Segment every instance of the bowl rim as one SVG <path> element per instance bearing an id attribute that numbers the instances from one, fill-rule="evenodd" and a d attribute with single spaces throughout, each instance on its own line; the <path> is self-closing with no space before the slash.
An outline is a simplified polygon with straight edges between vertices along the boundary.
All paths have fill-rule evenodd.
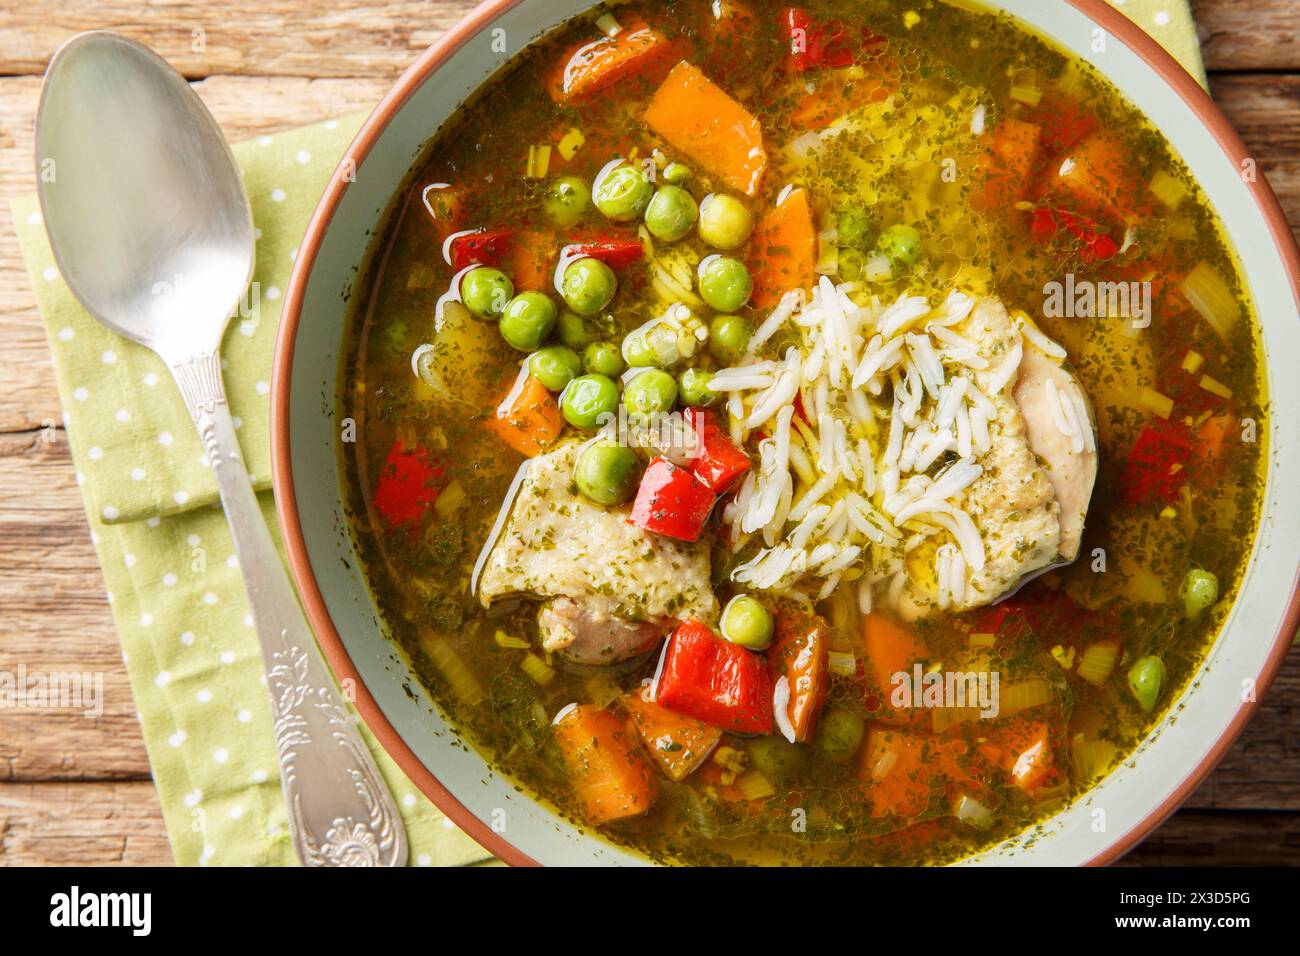
<path id="1" fill-rule="evenodd" d="M 349 178 L 415 91 L 446 61 L 498 17 L 526 0 L 483 0 L 437 40 L 398 78 L 361 126 L 342 157 L 312 215 L 299 248 L 284 299 L 273 358 L 270 419 L 272 478 L 276 509 L 291 573 L 311 627 L 337 680 L 350 680 L 355 690 L 354 705 L 381 746 L 408 777 L 454 823 L 485 848 L 509 865 L 540 865 L 469 811 L 428 769 L 391 724 L 361 678 L 331 618 L 309 556 L 294 489 L 292 469 L 290 416 L 291 374 L 306 288 L 327 230 L 347 188 Z M 1169 817 L 1205 779 L 1240 736 L 1273 682 L 1300 624 L 1300 566 L 1292 577 L 1290 599 L 1257 681 L 1256 701 L 1240 708 L 1209 749 L 1164 800 L 1087 861 L 1088 866 L 1106 865 L 1123 856 Z M 1172 88 L 1238 169 L 1251 154 L 1231 124 L 1200 83 L 1152 37 L 1105 0 L 1065 0 L 1140 57 Z M 1262 172 L 1248 186 L 1281 259 L 1298 309 L 1300 305 L 1300 252 L 1284 211 Z"/>

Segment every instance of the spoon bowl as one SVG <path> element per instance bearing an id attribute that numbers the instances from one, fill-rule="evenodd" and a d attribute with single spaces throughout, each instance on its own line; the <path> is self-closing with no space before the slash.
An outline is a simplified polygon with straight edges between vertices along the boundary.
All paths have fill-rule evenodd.
<path id="1" fill-rule="evenodd" d="M 57 263 L 74 295 L 93 314 L 116 331 L 160 353 L 170 363 L 188 358 L 195 348 L 215 349 L 253 274 L 255 242 L 251 212 L 238 167 L 214 119 L 183 78 L 153 51 L 113 33 L 97 31 L 77 35 L 59 50 L 51 62 L 39 105 L 36 147 L 42 211 Z"/>

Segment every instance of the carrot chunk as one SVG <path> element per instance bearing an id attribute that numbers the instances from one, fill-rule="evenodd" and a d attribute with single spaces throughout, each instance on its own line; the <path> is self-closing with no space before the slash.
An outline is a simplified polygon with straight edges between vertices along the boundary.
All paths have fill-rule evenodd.
<path id="1" fill-rule="evenodd" d="M 786 713 L 797 742 L 806 742 L 811 737 L 829 688 L 828 648 L 829 636 L 827 622 L 818 615 L 782 611 L 776 615 L 774 642 L 769 650 L 769 659 L 774 683 L 784 676 L 790 689 Z"/>
<path id="2" fill-rule="evenodd" d="M 518 233 L 511 260 L 513 284 L 517 290 L 546 291 L 552 287 L 553 255 L 556 243 L 555 234 L 545 230 L 523 230 Z"/>
<path id="3" fill-rule="evenodd" d="M 638 73 L 663 60 L 671 48 L 665 38 L 639 18 L 626 16 L 624 27 L 617 34 L 574 45 L 562 55 L 559 65 L 545 79 L 546 90 L 555 102 L 564 104 L 586 97 L 627 77 Z"/>
<path id="4" fill-rule="evenodd" d="M 624 723 L 615 713 L 589 705 L 574 705 L 560 714 L 552 726 L 552 733 L 561 754 L 574 791 L 589 822 L 599 825 L 645 813 L 653 806 L 658 794 L 658 786 L 652 772 L 635 750 Z"/>
<path id="5" fill-rule="evenodd" d="M 1007 210 L 1024 197 L 1032 173 L 1038 164 L 1041 149 L 1042 131 L 1040 126 L 1008 117 L 1003 119 L 992 133 L 989 152 L 982 157 L 984 175 L 983 188 L 974 194 L 971 205 L 982 211 Z"/>
<path id="6" fill-rule="evenodd" d="M 1083 139 L 1062 162 L 1048 185 L 1049 193 L 1061 199 L 1061 204 L 1074 211 L 1113 223 L 1126 222 L 1135 215 L 1140 204 L 1138 192 L 1132 178 L 1132 166 L 1128 159 L 1128 152 L 1119 141 L 1098 130 Z"/>
<path id="7" fill-rule="evenodd" d="M 645 688 L 639 688 L 624 695 L 620 702 L 628 713 L 645 749 L 669 778 L 679 782 L 698 768 L 714 750 L 722 736 L 722 730 L 690 717 L 675 712 L 647 699 Z"/>
<path id="8" fill-rule="evenodd" d="M 525 456 L 532 457 L 544 451 L 560 434 L 564 425 L 557 404 L 542 383 L 530 375 L 513 383 L 509 392 L 487 421 L 488 427 L 509 446 Z"/>
<path id="9" fill-rule="evenodd" d="M 645 122 L 669 143 L 733 189 L 751 196 L 755 194 L 768 164 L 761 127 L 757 119 L 693 65 L 683 60 L 675 66 L 655 93 L 644 115 Z"/>
<path id="10" fill-rule="evenodd" d="M 862 635 L 868 668 L 868 676 L 874 684 L 876 690 L 887 694 L 892 685 L 891 680 L 895 673 L 910 671 L 914 663 L 924 660 L 928 654 L 926 646 L 918 637 L 881 614 L 872 612 L 862 618 Z"/>
<path id="11" fill-rule="evenodd" d="M 939 740 L 901 731 L 873 727 L 869 732 L 867 742 L 860 752 L 858 771 L 871 804 L 871 815 L 876 818 L 889 815 L 913 819 L 923 813 L 935 799 L 945 794 L 951 785 L 971 785 L 972 777 L 963 765 L 968 749 L 964 740 Z"/>
<path id="12" fill-rule="evenodd" d="M 750 244 L 750 268 L 753 281 L 752 305 L 761 309 L 774 307 L 785 292 L 795 288 L 809 288 L 816 282 L 817 236 L 807 190 L 795 189 L 779 204 L 762 217 L 756 225 Z"/>
<path id="13" fill-rule="evenodd" d="M 1013 718 L 987 736 L 979 746 L 980 753 L 993 763 L 1008 772 L 1012 781 L 1023 790 L 1031 791 L 1044 781 L 1054 766 L 1054 761 L 1049 728 L 1046 723 Z"/>

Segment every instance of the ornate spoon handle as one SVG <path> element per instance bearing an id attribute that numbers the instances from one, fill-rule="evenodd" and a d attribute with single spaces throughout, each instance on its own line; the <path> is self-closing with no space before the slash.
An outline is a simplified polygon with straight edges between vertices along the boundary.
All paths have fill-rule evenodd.
<path id="1" fill-rule="evenodd" d="M 214 353 L 174 365 L 171 369 L 204 444 L 230 528 L 264 658 L 291 835 L 300 860 L 307 866 L 398 866 L 406 864 L 407 845 L 404 827 L 391 797 L 332 682 L 281 563 L 247 474 L 224 393 L 218 356 Z"/>

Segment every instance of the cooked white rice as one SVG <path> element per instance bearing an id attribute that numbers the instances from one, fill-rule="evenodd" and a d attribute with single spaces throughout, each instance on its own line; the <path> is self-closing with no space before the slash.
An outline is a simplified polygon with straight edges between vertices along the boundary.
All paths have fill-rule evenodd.
<path id="1" fill-rule="evenodd" d="M 759 462 L 724 510 L 723 519 L 731 545 L 738 550 L 761 535 L 761 547 L 731 573 L 735 582 L 751 588 L 781 591 L 803 599 L 823 599 L 842 583 L 854 582 L 854 599 L 865 612 L 881 599 L 896 605 L 906 584 L 905 555 L 919 543 L 933 538 L 935 597 L 941 608 L 963 601 L 970 575 L 985 567 L 985 545 L 965 499 L 984 470 L 979 460 L 991 449 L 990 426 L 999 417 L 998 397 L 1016 378 L 1026 342 L 1055 359 L 1066 353 L 1027 321 L 1017 321 L 1014 346 L 991 362 L 960 329 L 975 307 L 975 296 L 955 290 L 937 305 L 918 295 L 904 295 L 887 305 L 850 283 L 836 284 L 822 275 L 811 292 L 789 291 L 756 330 L 744 363 L 718 372 L 710 388 L 725 395 L 733 439 L 743 441 L 760 429 Z M 1049 382 L 1054 422 L 1080 451 L 1095 442 L 1083 397 L 1059 391 Z M 797 340 L 778 360 L 754 358 L 756 352 L 784 328 Z M 944 456 L 957 458 L 932 477 L 927 472 Z"/>

